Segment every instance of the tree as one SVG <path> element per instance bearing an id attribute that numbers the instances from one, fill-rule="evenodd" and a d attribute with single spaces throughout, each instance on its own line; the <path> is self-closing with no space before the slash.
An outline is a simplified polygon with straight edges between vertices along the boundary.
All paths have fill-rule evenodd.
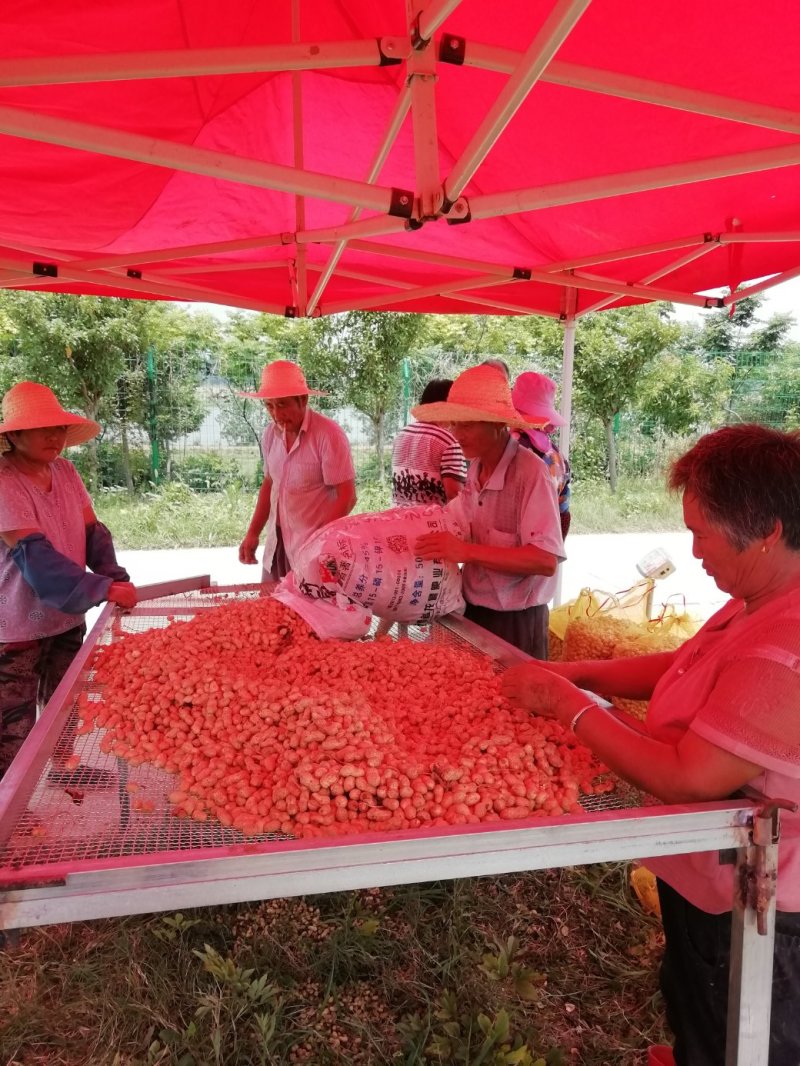
<path id="1" fill-rule="evenodd" d="M 300 351 L 300 361 L 306 373 L 319 387 L 329 392 L 343 405 L 352 406 L 368 418 L 372 428 L 380 482 L 385 480 L 384 444 L 389 414 L 398 412 L 401 393 L 401 361 L 414 351 L 425 327 L 425 318 L 419 315 L 388 312 L 360 312 L 356 311 L 312 322 Z"/>
<path id="2" fill-rule="evenodd" d="M 219 357 L 219 372 L 224 382 L 218 392 L 224 435 L 232 443 L 257 443 L 260 451 L 262 433 L 267 421 L 266 413 L 260 403 L 237 396 L 239 391 L 257 392 L 263 365 L 277 359 L 299 360 L 298 351 L 311 324 L 306 320 L 293 320 L 267 314 L 252 314 L 236 312 L 229 316 L 223 332 Z"/>
<path id="3" fill-rule="evenodd" d="M 779 399 L 781 390 L 776 384 L 786 376 L 780 366 L 790 357 L 794 346 L 787 340 L 795 319 L 791 315 L 779 313 L 762 322 L 757 316 L 764 297 L 758 294 L 754 297 L 742 299 L 736 303 L 733 315 L 724 310 L 712 311 L 700 328 L 686 331 L 683 343 L 684 350 L 691 352 L 715 371 L 723 371 L 720 378 L 725 390 L 725 410 L 722 417 L 726 421 L 733 419 L 770 422 L 779 426 L 790 399 L 784 387 L 784 400 Z"/>
<path id="4" fill-rule="evenodd" d="M 128 426 L 137 427 L 150 443 L 154 467 L 163 452 L 168 477 L 171 460 L 171 447 L 174 441 L 198 429 L 204 419 L 205 407 L 198 385 L 215 363 L 220 345 L 219 322 L 206 312 L 195 312 L 170 304 L 150 302 L 138 305 L 135 313 L 138 329 L 137 347 L 128 354 L 125 367 L 117 382 L 116 409 L 127 470 Z"/>
<path id="5" fill-rule="evenodd" d="M 669 308 L 650 305 L 609 311 L 587 317 L 576 330 L 574 376 L 575 402 L 585 413 L 601 422 L 605 432 L 609 482 L 612 493 L 616 491 L 617 481 L 616 449 L 613 429 L 615 417 L 633 404 L 641 378 L 659 354 L 678 338 L 680 327 L 668 321 Z"/>
<path id="6" fill-rule="evenodd" d="M 132 312 L 133 301 L 113 298 L 81 297 L 66 294 L 18 292 L 11 295 L 4 307 L 16 330 L 15 347 L 17 380 L 30 378 L 51 386 L 64 406 L 77 408 L 88 418 L 101 422 L 102 401 L 116 395 L 116 383 L 128 360 L 136 352 L 139 341 L 137 314 Z M 97 439 L 89 443 L 89 489 L 95 489 L 98 482 Z"/>

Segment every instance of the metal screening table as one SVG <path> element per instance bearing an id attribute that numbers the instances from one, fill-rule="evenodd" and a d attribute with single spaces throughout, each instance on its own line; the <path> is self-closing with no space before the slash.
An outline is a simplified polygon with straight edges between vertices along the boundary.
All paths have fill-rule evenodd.
<path id="1" fill-rule="evenodd" d="M 230 600 L 264 595 L 263 586 L 208 587 L 209 579 L 203 576 L 140 590 L 141 604 L 123 616 L 107 604 L 76 659 L 0 785 L 0 929 L 306 894 L 714 850 L 727 853 L 739 890 L 734 907 L 727 1066 L 766 1066 L 774 924 L 778 826 L 776 810 L 743 800 L 690 805 L 641 806 L 632 794 L 583 798 L 584 814 L 509 823 L 407 831 L 310 841 L 271 836 L 246 837 L 215 822 L 197 823 L 174 817 L 166 798 L 177 783 L 174 775 L 147 765 L 131 767 L 100 750 L 100 731 L 74 738 L 75 699 L 81 691 L 93 699 L 91 661 L 96 647 L 124 633 L 165 625 Z M 447 618 L 424 627 L 407 627 L 410 639 L 459 645 L 504 664 L 526 658 L 521 652 L 464 619 Z M 118 788 L 80 793 L 47 785 L 53 757 L 68 748 L 73 745 L 83 764 L 118 775 Z"/>

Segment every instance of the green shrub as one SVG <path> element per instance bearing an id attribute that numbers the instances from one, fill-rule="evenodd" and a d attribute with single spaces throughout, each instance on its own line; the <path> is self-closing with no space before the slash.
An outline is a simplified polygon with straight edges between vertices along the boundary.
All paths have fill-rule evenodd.
<path id="1" fill-rule="evenodd" d="M 126 487 L 125 467 L 122 445 L 118 443 L 100 442 L 97 447 L 99 470 L 99 485 L 101 489 Z M 150 485 L 151 471 L 149 453 L 139 448 L 131 448 L 128 453 L 129 465 L 134 490 L 138 491 L 146 489 Z M 90 454 L 87 447 L 68 452 L 68 457 L 75 465 L 85 483 L 89 481 L 89 464 Z"/>
<path id="2" fill-rule="evenodd" d="M 219 492 L 230 485 L 240 485 L 249 480 L 243 475 L 240 467 L 234 460 L 226 458 L 215 452 L 194 452 L 172 460 L 172 480 L 182 483 L 197 492 L 205 493 Z"/>

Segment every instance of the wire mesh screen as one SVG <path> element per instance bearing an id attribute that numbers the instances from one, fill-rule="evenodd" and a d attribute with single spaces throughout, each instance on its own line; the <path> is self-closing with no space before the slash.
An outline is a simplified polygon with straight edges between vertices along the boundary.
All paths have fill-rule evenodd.
<path id="1" fill-rule="evenodd" d="M 71 694 L 66 722 L 43 770 L 32 787 L 24 813 L 18 819 L 0 853 L 0 869 L 16 869 L 171 852 L 195 852 L 291 838 L 282 834 L 266 833 L 247 836 L 210 818 L 203 822 L 176 816 L 168 796 L 178 787 L 178 776 L 146 763 L 133 766 L 103 750 L 106 730 L 100 729 L 78 736 L 77 698 L 82 695 L 90 701 L 101 699 L 91 660 L 78 689 Z M 113 616 L 97 639 L 95 647 L 154 628 L 162 628 L 194 617 L 197 613 L 234 600 L 256 598 L 264 593 L 260 586 L 192 592 L 151 601 L 128 614 Z M 454 646 L 480 657 L 487 654 L 438 621 L 426 626 L 394 624 L 385 637 Z M 632 791 L 618 788 L 614 793 L 581 797 L 581 805 L 588 812 L 615 810 L 637 806 L 640 798 Z M 76 762 L 81 769 L 68 769 Z"/>

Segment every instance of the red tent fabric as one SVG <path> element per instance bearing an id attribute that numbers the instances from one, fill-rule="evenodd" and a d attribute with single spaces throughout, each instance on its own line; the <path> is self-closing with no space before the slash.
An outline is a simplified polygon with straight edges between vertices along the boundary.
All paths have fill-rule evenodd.
<path id="1" fill-rule="evenodd" d="M 702 291 L 774 276 L 775 282 L 800 272 L 800 78 L 800 10 L 782 0 L 694 0 L 505 0 L 491 5 L 482 0 L 226 0 L 142 0 L 134 6 L 114 0 L 8 0 L 0 13 L 0 286 L 205 301 L 299 315 L 358 308 L 419 311 L 572 314 L 657 297 L 703 305 Z"/>

